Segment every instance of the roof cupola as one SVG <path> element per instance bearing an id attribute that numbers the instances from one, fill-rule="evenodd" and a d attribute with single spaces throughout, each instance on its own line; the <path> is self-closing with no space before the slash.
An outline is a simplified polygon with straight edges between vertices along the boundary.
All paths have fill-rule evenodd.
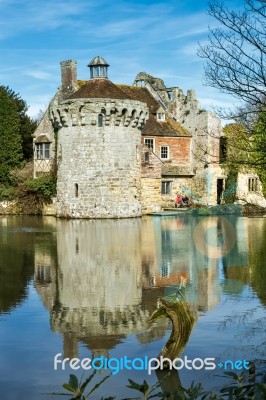
<path id="1" fill-rule="evenodd" d="M 90 77 L 91 79 L 98 78 L 108 78 L 107 73 L 107 72 L 109 65 L 102 57 L 98 56 L 96 56 L 88 65 L 90 68 Z"/>

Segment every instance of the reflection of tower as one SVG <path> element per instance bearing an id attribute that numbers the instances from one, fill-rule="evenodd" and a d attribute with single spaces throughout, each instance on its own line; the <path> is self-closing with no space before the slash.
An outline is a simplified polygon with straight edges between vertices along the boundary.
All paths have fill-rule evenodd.
<path id="1" fill-rule="evenodd" d="M 140 239 L 141 235 L 141 220 L 129 220 L 70 220 L 54 220 L 57 228 L 57 252 L 54 244 L 56 240 L 35 246 L 35 282 L 37 290 L 46 306 L 50 310 L 52 328 L 63 335 L 65 357 L 74 358 L 78 353 L 78 344 L 81 340 L 92 352 L 92 356 L 108 355 L 109 350 L 120 344 L 129 333 L 136 333 L 138 338 L 145 337 L 144 342 L 160 337 L 164 334 L 167 324 L 163 321 L 152 327 L 148 327 L 147 320 L 156 307 L 157 299 L 162 293 L 158 293 L 154 298 L 151 293 L 144 293 L 142 288 Z"/>
<path id="2" fill-rule="evenodd" d="M 140 250 L 140 220 L 110 220 L 94 221 L 74 220 L 72 221 L 58 221 L 57 226 L 58 261 L 57 282 L 57 301 L 53 309 L 51 318 L 53 329 L 64 334 L 64 349 L 66 354 L 74 356 L 77 352 L 75 344 L 80 339 L 88 345 L 94 354 L 104 354 L 118 343 L 129 333 L 143 330 L 148 314 L 141 308 L 142 288 Z"/>

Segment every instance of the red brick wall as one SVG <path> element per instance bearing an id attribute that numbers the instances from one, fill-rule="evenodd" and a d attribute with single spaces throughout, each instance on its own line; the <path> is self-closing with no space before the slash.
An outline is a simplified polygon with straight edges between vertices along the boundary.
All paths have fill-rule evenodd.
<path id="1" fill-rule="evenodd" d="M 190 152 L 191 138 L 187 137 L 160 137 L 150 136 L 145 138 L 153 138 L 155 141 L 155 147 L 154 151 L 157 156 L 160 157 L 160 146 L 169 146 L 169 161 L 171 161 L 171 165 L 186 164 L 190 163 Z M 163 159 L 164 162 L 167 162 L 167 159 Z M 143 139 L 142 138 L 144 144 L 144 138 Z"/>

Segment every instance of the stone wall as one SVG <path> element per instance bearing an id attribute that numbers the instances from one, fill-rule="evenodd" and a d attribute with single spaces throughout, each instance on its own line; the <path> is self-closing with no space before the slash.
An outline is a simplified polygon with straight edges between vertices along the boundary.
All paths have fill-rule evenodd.
<path id="1" fill-rule="evenodd" d="M 13 200 L 11 201 L 1 201 L 0 204 L 0 215 L 13 215 L 20 214 L 21 212 L 21 210 L 17 203 L 17 201 Z"/>
<path id="2" fill-rule="evenodd" d="M 142 214 L 145 214 L 161 210 L 161 179 L 162 161 L 154 154 L 152 150 L 147 147 L 146 145 L 142 145 L 141 171 L 141 198 Z M 145 158 L 145 154 L 149 154 L 147 158 Z"/>
<path id="3" fill-rule="evenodd" d="M 192 145 L 193 165 L 200 167 L 203 167 L 207 163 L 219 163 L 219 139 L 222 134 L 221 122 L 217 116 L 212 112 L 202 109 L 200 104 L 196 98 L 193 90 L 189 90 L 185 96 L 181 89 L 173 91 L 174 95 L 172 107 L 173 112 L 177 119 L 193 136 Z"/>
<path id="4" fill-rule="evenodd" d="M 177 194 L 185 195 L 187 192 L 190 198 L 191 190 L 191 181 L 192 179 L 188 177 L 168 177 L 166 178 L 162 178 L 162 181 L 167 181 L 171 182 L 171 193 L 169 194 L 161 195 L 162 201 L 162 208 L 173 208 L 175 207 Z"/>
<path id="5" fill-rule="evenodd" d="M 222 178 L 223 182 L 223 189 L 224 191 L 226 175 L 224 170 L 218 165 L 210 165 L 205 169 L 199 169 L 196 174 L 191 181 L 191 185 L 190 188 L 191 192 L 191 196 L 196 202 L 209 205 L 217 205 L 217 180 Z"/>
<path id="6" fill-rule="evenodd" d="M 160 211 L 162 202 L 161 189 L 161 178 L 150 178 L 142 177 L 141 180 L 141 196 L 142 214 L 145 214 L 153 212 Z"/>
<path id="7" fill-rule="evenodd" d="M 252 204 L 257 205 L 262 207 L 266 207 L 266 200 L 262 193 L 262 185 L 259 179 L 257 174 L 253 173 L 247 173 L 243 172 L 238 174 L 237 183 L 237 188 L 236 197 L 238 201 L 246 202 Z M 249 183 L 250 180 L 253 180 L 253 185 L 257 185 L 252 187 L 252 182 Z"/>
<path id="8" fill-rule="evenodd" d="M 141 128 L 149 115 L 146 105 L 142 102 L 130 100 L 90 99 L 63 101 L 51 109 L 51 115 L 54 125 L 58 127 L 57 182 L 57 216 L 62 217 L 87 218 L 107 218 L 136 217 L 141 215 Z M 103 127 L 98 126 L 98 116 L 101 112 L 103 116 Z"/>

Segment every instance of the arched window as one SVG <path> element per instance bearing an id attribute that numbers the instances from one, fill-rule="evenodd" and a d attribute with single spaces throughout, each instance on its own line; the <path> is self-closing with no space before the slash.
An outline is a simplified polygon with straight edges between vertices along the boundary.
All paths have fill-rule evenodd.
<path id="1" fill-rule="evenodd" d="M 78 197 L 79 193 L 78 192 L 79 190 L 78 185 L 79 184 L 75 183 L 75 197 Z"/>
<path id="2" fill-rule="evenodd" d="M 98 116 L 98 127 L 103 127 L 103 116 L 104 115 L 100 114 Z"/>

